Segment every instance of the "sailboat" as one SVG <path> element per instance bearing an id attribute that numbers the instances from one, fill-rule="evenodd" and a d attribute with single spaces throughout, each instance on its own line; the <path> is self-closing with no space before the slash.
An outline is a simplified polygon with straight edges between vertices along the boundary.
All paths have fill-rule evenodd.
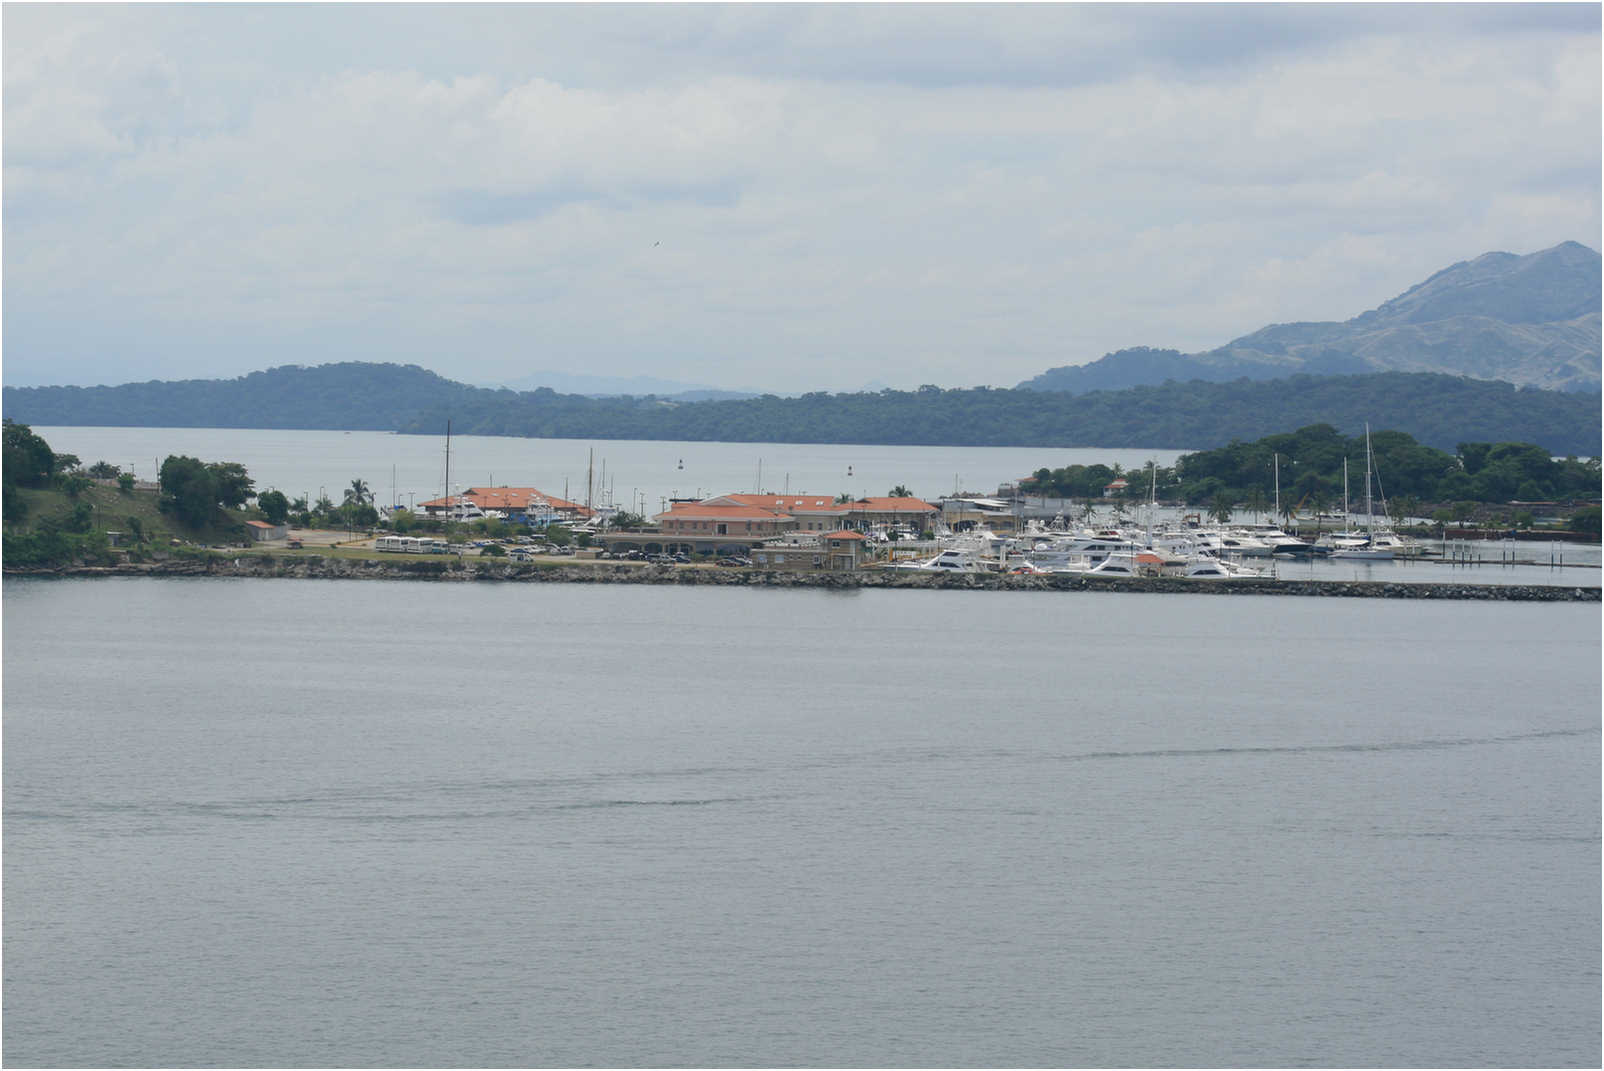
<path id="1" fill-rule="evenodd" d="M 1372 497 L 1373 456 L 1371 449 L 1369 426 L 1367 422 L 1365 435 L 1366 447 L 1365 499 L 1366 525 L 1366 537 L 1360 545 L 1339 547 L 1331 552 L 1330 558 L 1372 560 L 1391 560 L 1395 554 L 1392 547 L 1377 544 Z"/>

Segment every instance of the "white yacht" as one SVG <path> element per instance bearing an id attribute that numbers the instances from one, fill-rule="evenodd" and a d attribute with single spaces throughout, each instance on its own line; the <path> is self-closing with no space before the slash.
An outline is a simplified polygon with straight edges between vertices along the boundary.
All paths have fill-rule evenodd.
<path id="1" fill-rule="evenodd" d="M 943 550 L 929 559 L 891 564 L 889 568 L 901 570 L 940 572 L 979 573 L 994 571 L 994 563 L 985 562 L 972 549 L 953 547 Z"/>

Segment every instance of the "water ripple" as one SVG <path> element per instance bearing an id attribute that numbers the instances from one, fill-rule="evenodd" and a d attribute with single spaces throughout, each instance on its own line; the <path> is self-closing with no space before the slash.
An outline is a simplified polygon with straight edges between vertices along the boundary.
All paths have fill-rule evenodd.
<path id="1" fill-rule="evenodd" d="M 1057 760 L 1069 762 L 1122 759 L 1337 753 L 1369 753 L 1436 750 L 1599 734 L 1599 726 L 1484 737 L 1470 737 L 1372 743 L 1325 744 L 1274 746 L 1258 746 L 1089 752 L 1057 755 Z"/>

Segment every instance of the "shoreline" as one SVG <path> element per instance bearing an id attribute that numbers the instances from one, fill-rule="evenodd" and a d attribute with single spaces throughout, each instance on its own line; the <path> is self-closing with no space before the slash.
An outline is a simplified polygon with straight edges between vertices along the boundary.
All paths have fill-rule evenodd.
<path id="1" fill-rule="evenodd" d="M 539 565 L 498 561 L 405 561 L 252 554 L 102 566 L 6 567 L 3 576 L 51 578 L 116 577 L 180 578 L 185 577 L 394 580 L 439 582 L 639 584 L 773 588 L 972 590 L 1013 591 L 1093 591 L 1159 594 L 1176 593 L 1539 602 L 1601 602 L 1602 588 L 1559 585 L 1493 585 L 1466 583 L 1404 583 L 1380 581 L 1237 579 L 1201 581 L 1178 578 L 1091 577 L 1075 574 L 1018 575 L 868 570 L 848 573 L 821 573 L 625 565 L 618 563 Z"/>

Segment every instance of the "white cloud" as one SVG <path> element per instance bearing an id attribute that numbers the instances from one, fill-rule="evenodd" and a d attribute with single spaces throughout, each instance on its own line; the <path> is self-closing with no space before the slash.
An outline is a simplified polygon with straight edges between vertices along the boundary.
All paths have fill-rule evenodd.
<path id="1" fill-rule="evenodd" d="M 1449 264 L 1498 247 L 1526 253 L 1569 238 L 1597 244 L 1600 132 L 1598 35 L 1553 9 L 1012 7 L 490 7 L 7 8 L 5 29 L 6 381 L 84 381 L 237 374 L 274 362 L 407 359 L 472 382 L 558 365 L 772 389 L 852 389 L 866 382 L 1004 385 L 1129 344 L 1205 349 L 1276 320 L 1347 318 Z"/>

